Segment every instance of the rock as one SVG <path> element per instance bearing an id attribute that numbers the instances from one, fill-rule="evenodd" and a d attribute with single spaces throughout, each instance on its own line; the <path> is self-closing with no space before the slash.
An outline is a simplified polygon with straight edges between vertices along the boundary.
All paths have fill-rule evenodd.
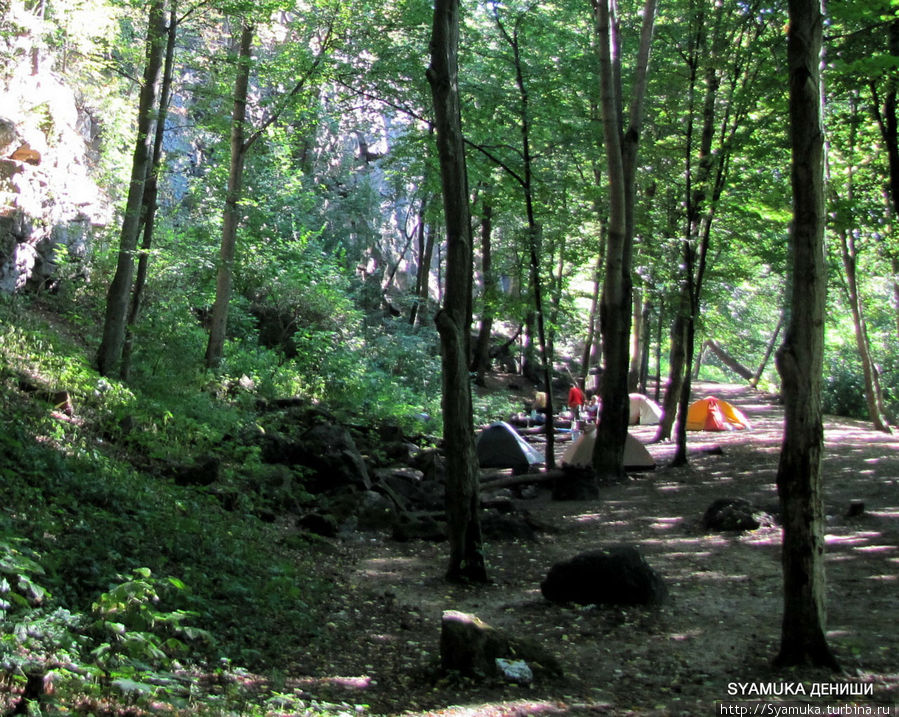
<path id="1" fill-rule="evenodd" d="M 446 465 L 445 460 L 438 450 L 434 449 L 420 451 L 414 458 L 411 465 L 422 472 L 424 481 L 429 482 L 433 481 L 441 484 L 445 484 L 445 479 Z"/>
<path id="2" fill-rule="evenodd" d="M 538 527 L 527 512 L 517 513 L 504 513 L 494 510 L 488 510 L 481 517 L 481 526 L 484 537 L 494 540 L 515 540 L 534 541 L 538 539 Z"/>
<path id="3" fill-rule="evenodd" d="M 706 511 L 702 519 L 702 525 L 707 530 L 728 532 L 733 531 L 749 531 L 758 529 L 764 522 L 773 522 L 771 518 L 748 501 L 741 498 L 725 498 L 714 501 Z"/>
<path id="4" fill-rule="evenodd" d="M 32 148 L 26 141 L 10 155 L 10 159 L 23 162 L 34 165 L 40 165 L 42 156 L 38 150 Z"/>
<path id="5" fill-rule="evenodd" d="M 393 502 L 382 494 L 370 490 L 364 492 L 358 507 L 357 516 L 357 528 L 364 531 L 392 530 L 396 522 L 396 509 Z"/>
<path id="6" fill-rule="evenodd" d="M 369 490 L 372 486 L 367 467 L 349 431 L 337 424 L 328 422 L 318 424 L 296 437 L 277 432 L 268 433 L 262 440 L 262 460 L 268 463 L 279 463 L 290 466 L 302 466 L 310 469 L 306 487 L 312 493 L 330 493 L 348 486 Z"/>
<path id="7" fill-rule="evenodd" d="M 332 538 L 337 536 L 338 530 L 337 520 L 332 516 L 319 513 L 310 513 L 301 517 L 297 522 L 297 527 L 304 532 L 312 533 L 319 536 Z"/>
<path id="8" fill-rule="evenodd" d="M 442 615 L 440 645 L 441 665 L 444 670 L 455 671 L 470 677 L 495 677 L 503 675 L 500 665 L 522 661 L 536 674 L 561 675 L 561 669 L 557 660 L 539 645 L 528 640 L 517 638 L 484 622 L 475 615 L 448 609 Z"/>
<path id="9" fill-rule="evenodd" d="M 446 522 L 427 515 L 417 515 L 405 513 L 400 515 L 393 527 L 392 538 L 399 542 L 408 542 L 412 540 L 421 540 L 431 542 L 441 542 L 447 539 Z"/>
<path id="10" fill-rule="evenodd" d="M 533 683 L 533 672 L 524 660 L 509 660 L 502 658 L 496 658 L 496 664 L 497 668 L 504 678 L 509 682 L 517 684 L 527 685 Z"/>
<path id="11" fill-rule="evenodd" d="M 558 603 L 629 605 L 647 605 L 662 603 L 667 596 L 667 589 L 664 582 L 657 572 L 650 567 L 638 549 L 628 544 L 582 553 L 569 560 L 554 564 L 540 587 L 545 599 Z"/>
<path id="12" fill-rule="evenodd" d="M 441 510 L 444 504 L 442 486 L 425 483 L 421 472 L 411 468 L 397 467 L 386 469 L 378 469 L 374 471 L 375 481 L 374 487 L 382 490 L 395 500 L 400 508 L 404 510 Z"/>
<path id="13" fill-rule="evenodd" d="M 16 141 L 17 135 L 15 122 L 7 117 L 0 117 L 0 154 L 5 154 L 8 148 Z"/>

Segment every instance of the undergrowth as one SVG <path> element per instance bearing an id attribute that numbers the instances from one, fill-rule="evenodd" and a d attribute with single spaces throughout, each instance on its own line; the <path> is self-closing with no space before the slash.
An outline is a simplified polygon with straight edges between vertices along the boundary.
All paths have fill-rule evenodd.
<path id="1" fill-rule="evenodd" d="M 181 377 L 180 390 L 154 393 L 97 376 L 79 342 L 35 315 L 18 299 L 0 303 L 0 646 L 0 712 L 31 694 L 31 713 L 49 713 L 139 714 L 161 703 L 190 714 L 270 714 L 287 710 L 326 714 L 344 711 L 344 706 L 306 705 L 299 696 L 277 692 L 257 674 L 282 673 L 302 655 L 304 645 L 315 633 L 331 589 L 318 564 L 315 544 L 255 516 L 250 495 L 242 509 L 224 511 L 220 500 L 200 486 L 180 486 L 157 468 L 221 446 L 223 437 L 244 431 L 254 421 L 250 403 L 224 399 L 199 372 L 191 382 Z M 237 466 L 247 455 L 226 455 L 225 460 Z"/>

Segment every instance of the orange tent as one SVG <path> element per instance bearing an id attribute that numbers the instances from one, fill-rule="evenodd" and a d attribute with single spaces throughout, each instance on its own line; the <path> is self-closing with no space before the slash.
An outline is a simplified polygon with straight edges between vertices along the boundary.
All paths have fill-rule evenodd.
<path id="1" fill-rule="evenodd" d="M 748 429 L 750 425 L 745 415 L 738 409 L 731 404 L 715 397 L 711 396 L 695 402 L 689 406 L 687 417 L 687 430 L 699 430 L 716 431 Z"/>

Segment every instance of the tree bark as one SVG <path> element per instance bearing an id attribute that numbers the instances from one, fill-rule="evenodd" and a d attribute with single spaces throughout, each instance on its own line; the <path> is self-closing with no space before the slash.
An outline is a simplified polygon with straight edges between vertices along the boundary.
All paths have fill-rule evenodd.
<path id="1" fill-rule="evenodd" d="M 133 328 L 139 320 L 149 269 L 149 253 L 153 243 L 158 192 L 158 181 L 163 152 L 162 148 L 173 79 L 175 43 L 177 38 L 177 21 L 176 10 L 174 6 L 170 10 L 166 38 L 165 56 L 163 67 L 151 161 L 144 190 L 142 214 L 143 237 L 141 241 L 137 270 L 128 313 L 125 338 L 122 351 L 121 370 L 121 377 L 127 380 L 130 373 L 134 339 Z"/>
<path id="2" fill-rule="evenodd" d="M 609 212 L 605 272 L 600 312 L 603 353 L 605 365 L 601 387 L 602 405 L 592 464 L 599 478 L 616 480 L 624 477 L 623 459 L 629 416 L 628 382 L 632 284 L 631 267 L 634 226 L 634 178 L 655 13 L 655 0 L 646 0 L 627 130 L 622 127 L 622 100 L 620 94 L 620 46 L 616 19 L 610 7 L 610 0 L 593 0 L 599 64 L 602 124 L 609 182 Z"/>
<path id="3" fill-rule="evenodd" d="M 410 323 L 413 327 L 418 327 L 421 322 L 421 318 L 427 308 L 429 297 L 431 262 L 433 258 L 435 228 L 426 219 L 426 211 L 430 199 L 426 196 L 422 200 L 422 204 L 420 209 L 418 233 L 419 257 L 419 267 L 416 280 L 416 300 L 411 310 Z"/>
<path id="4" fill-rule="evenodd" d="M 631 343 L 630 366 L 628 376 L 628 389 L 632 392 L 637 391 L 639 383 L 641 362 L 642 362 L 642 343 L 644 339 L 643 320 L 643 290 L 638 286 L 633 289 L 632 296 Z"/>
<path id="5" fill-rule="evenodd" d="M 492 215 L 493 209 L 489 198 L 485 197 L 482 203 L 481 222 L 481 258 L 484 289 L 479 331 L 475 346 L 472 370 L 476 374 L 475 382 L 481 386 L 485 386 L 485 375 L 490 365 L 490 342 L 492 334 L 494 303 L 496 299 L 496 292 L 495 279 L 492 268 L 492 251 L 491 247 L 492 229 Z"/>
<path id="6" fill-rule="evenodd" d="M 750 382 L 751 388 L 757 388 L 758 384 L 772 354 L 776 345 L 778 338 L 783 327 L 784 319 L 783 313 L 778 317 L 778 322 L 766 348 L 766 351 Z"/>
<path id="7" fill-rule="evenodd" d="M 540 352 L 540 372 L 547 399 L 546 412 L 547 417 L 546 430 L 545 464 L 547 468 L 555 467 L 555 435 L 552 418 L 554 414 L 551 365 L 546 332 L 545 305 L 540 268 L 541 229 L 537 222 L 534 207 L 530 137 L 531 123 L 529 105 L 529 95 L 523 73 L 518 30 L 523 15 L 519 16 L 512 34 L 507 31 L 500 18 L 498 9 L 494 5 L 494 15 L 497 26 L 512 51 L 516 82 L 519 98 L 519 109 L 523 170 L 520 182 L 523 191 L 528 227 L 528 252 L 530 268 L 530 280 L 533 290 L 535 319 Z"/>
<path id="8" fill-rule="evenodd" d="M 872 80 L 870 87 L 873 100 L 872 108 L 886 147 L 889 173 L 889 179 L 886 191 L 894 225 L 899 221 L 899 118 L 897 118 L 897 93 L 899 93 L 899 82 L 895 77 L 895 73 L 885 73 L 887 80 L 887 86 L 882 108 L 880 104 L 876 85 Z M 886 27 L 889 53 L 895 60 L 899 59 L 899 19 L 893 19 Z M 880 245 L 890 262 L 894 276 L 899 276 L 899 253 L 884 241 Z M 899 282 L 894 278 L 893 289 L 896 309 L 897 337 L 899 337 Z"/>
<path id="9" fill-rule="evenodd" d="M 856 241 L 856 226 L 852 214 L 855 197 L 855 171 L 851 161 L 845 171 L 846 183 L 845 206 L 836 200 L 840 257 L 844 272 L 845 281 L 844 288 L 852 316 L 854 332 L 865 385 L 865 394 L 869 417 L 875 430 L 888 433 L 892 432 L 886 418 L 878 372 L 872 356 L 858 278 L 858 249 Z M 851 158 L 854 153 L 857 139 L 857 127 L 854 122 L 850 127 L 847 151 Z M 850 98 L 850 108 L 853 114 L 857 113 L 857 97 L 854 93 Z M 834 196 L 837 190 L 832 189 Z M 841 215 L 845 211 L 847 216 Z"/>
<path id="10" fill-rule="evenodd" d="M 435 319 L 441 342 L 443 391 L 444 437 L 447 461 L 446 500 L 450 552 L 447 579 L 486 582 L 487 574 L 479 516 L 479 480 L 474 438 L 471 392 L 468 373 L 471 316 L 473 251 L 468 200 L 467 172 L 462 132 L 458 85 L 459 0 L 435 0 L 430 52 L 431 61 L 427 73 L 433 99 L 447 238 L 446 294 L 444 304 Z"/>
<path id="11" fill-rule="evenodd" d="M 744 365 L 713 339 L 709 339 L 704 343 L 704 347 L 708 348 L 725 366 L 742 378 L 747 381 L 751 381 L 754 377 L 753 371 Z"/>
<path id="12" fill-rule="evenodd" d="M 853 319 L 854 332 L 864 379 L 866 401 L 870 420 L 875 430 L 888 433 L 892 432 L 886 418 L 878 372 L 871 353 L 866 323 L 863 311 L 857 273 L 857 257 L 855 239 L 850 230 L 844 227 L 839 233 L 841 257 L 846 279 L 846 293 Z"/>
<path id="13" fill-rule="evenodd" d="M 604 255 L 602 249 L 598 254 L 597 261 L 594 272 L 593 289 L 591 299 L 591 305 L 589 313 L 587 330 L 582 357 L 582 371 L 584 378 L 584 384 L 582 388 L 587 391 L 590 371 L 594 364 L 597 343 L 596 338 L 599 332 L 599 306 L 601 279 Z"/>
<path id="14" fill-rule="evenodd" d="M 669 360 L 669 376 L 665 391 L 662 405 L 663 415 L 653 442 L 669 441 L 671 437 L 678 410 L 684 377 L 684 369 L 686 362 L 686 327 L 687 323 L 686 310 L 682 307 L 677 313 L 672 324 L 670 339 Z M 688 298 L 682 296 L 681 303 L 688 302 Z"/>
<path id="15" fill-rule="evenodd" d="M 792 258 L 789 315 L 784 343 L 776 354 L 776 363 L 782 378 L 785 413 L 785 430 L 776 480 L 783 516 L 783 539 L 784 609 L 778 665 L 809 664 L 839 669 L 825 638 L 826 623 L 822 489 L 822 464 L 823 430 L 821 404 L 826 278 L 824 243 L 823 138 L 820 71 L 823 17 L 819 0 L 789 0 L 788 64 L 789 72 L 789 107 L 792 149 L 791 176 L 794 214 L 790 235 Z"/>
<path id="16" fill-rule="evenodd" d="M 244 162 L 247 148 L 244 141 L 248 90 L 251 59 L 251 49 L 254 33 L 254 25 L 245 22 L 242 28 L 239 44 L 230 135 L 230 163 L 221 237 L 221 243 L 216 285 L 216 297 L 211 313 L 209 338 L 205 358 L 206 368 L 217 369 L 223 359 L 229 307 L 232 292 L 237 230 L 240 222 L 240 202 L 242 190 Z"/>
<path id="17" fill-rule="evenodd" d="M 144 192 L 151 155 L 153 137 L 151 130 L 156 114 L 155 102 L 157 81 L 163 59 L 165 30 L 164 0 L 154 0 L 149 8 L 146 47 L 146 60 L 142 86 L 139 98 L 137 134 L 127 201 L 120 234 L 116 272 L 108 290 L 102 340 L 97 354 L 97 366 L 101 375 L 110 376 L 118 374 L 121 368 L 121 362 L 134 269 L 134 257 L 139 239 Z"/>

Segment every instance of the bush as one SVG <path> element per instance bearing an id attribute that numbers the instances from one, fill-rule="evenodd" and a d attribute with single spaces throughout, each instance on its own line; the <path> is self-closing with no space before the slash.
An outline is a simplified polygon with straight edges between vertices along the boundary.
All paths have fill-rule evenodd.
<path id="1" fill-rule="evenodd" d="M 841 347 L 825 356 L 824 379 L 822 389 L 822 406 L 824 413 L 840 416 L 862 419 L 868 418 L 863 375 L 856 353 L 847 347 Z"/>

